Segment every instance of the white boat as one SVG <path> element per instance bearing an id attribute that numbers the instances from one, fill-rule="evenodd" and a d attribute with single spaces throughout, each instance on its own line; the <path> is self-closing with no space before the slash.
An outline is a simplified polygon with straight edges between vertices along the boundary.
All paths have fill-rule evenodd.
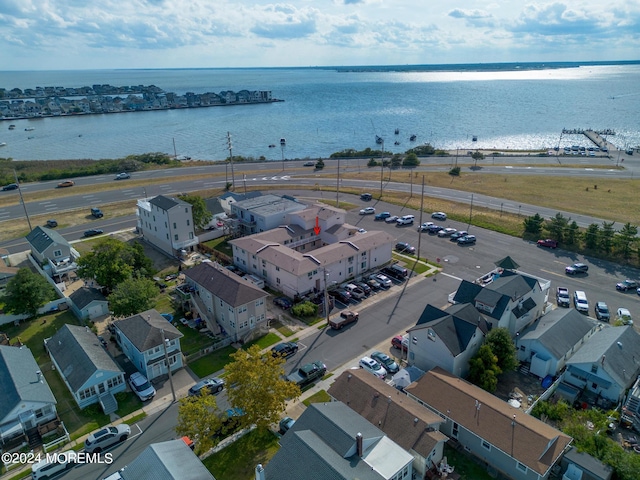
<path id="1" fill-rule="evenodd" d="M 0 147 L 3 147 L 7 145 L 6 142 L 0 142 Z"/>
<path id="2" fill-rule="evenodd" d="M 32 131 L 36 129 L 33 127 L 28 127 L 24 129 L 26 130 L 24 131 Z"/>
<path id="3" fill-rule="evenodd" d="M 10 124 L 8 128 L 10 130 L 14 130 L 16 128 L 15 124 Z"/>

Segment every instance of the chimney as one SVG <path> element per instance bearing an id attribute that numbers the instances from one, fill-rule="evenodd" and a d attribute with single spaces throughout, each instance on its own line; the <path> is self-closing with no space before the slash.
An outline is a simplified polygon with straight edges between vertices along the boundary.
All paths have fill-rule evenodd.
<path id="1" fill-rule="evenodd" d="M 602 365 L 604 365 L 606 355 L 602 355 L 601 362 Z"/>
<path id="2" fill-rule="evenodd" d="M 255 480 L 266 480 L 266 478 L 263 466 L 260 464 L 258 464 L 255 469 Z"/>
<path id="3" fill-rule="evenodd" d="M 356 435 L 356 439 L 357 453 L 358 457 L 362 457 L 363 455 L 363 439 L 362 435 L 359 431 Z"/>
<path id="4" fill-rule="evenodd" d="M 38 382 L 43 383 L 42 374 L 40 370 L 39 369 L 36 373 L 38 378 Z"/>

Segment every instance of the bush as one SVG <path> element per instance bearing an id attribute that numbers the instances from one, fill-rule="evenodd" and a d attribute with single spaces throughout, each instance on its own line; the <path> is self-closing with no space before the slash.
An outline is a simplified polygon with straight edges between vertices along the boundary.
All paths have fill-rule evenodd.
<path id="1" fill-rule="evenodd" d="M 460 167 L 454 167 L 449 171 L 449 175 L 455 176 L 459 176 L 461 171 Z"/>
<path id="2" fill-rule="evenodd" d="M 313 317 L 317 316 L 319 306 L 309 301 L 304 301 L 292 307 L 291 311 L 293 315 L 304 318 Z"/>

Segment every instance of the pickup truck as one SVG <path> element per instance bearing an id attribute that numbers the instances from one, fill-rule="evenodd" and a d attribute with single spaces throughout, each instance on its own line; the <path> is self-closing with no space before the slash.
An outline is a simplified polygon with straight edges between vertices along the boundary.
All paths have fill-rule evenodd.
<path id="1" fill-rule="evenodd" d="M 306 385 L 324 376 L 326 372 L 326 366 L 320 361 L 316 361 L 303 366 L 286 377 L 287 380 L 301 387 Z"/>
<path id="2" fill-rule="evenodd" d="M 557 287 L 556 295 L 557 305 L 560 306 L 566 307 L 570 307 L 570 300 L 569 291 L 567 288 L 563 287 Z"/>
<path id="3" fill-rule="evenodd" d="M 345 326 L 358 320 L 359 316 L 358 312 L 346 310 L 341 312 L 339 317 L 329 320 L 329 326 L 333 329 L 337 330 L 341 329 Z"/>

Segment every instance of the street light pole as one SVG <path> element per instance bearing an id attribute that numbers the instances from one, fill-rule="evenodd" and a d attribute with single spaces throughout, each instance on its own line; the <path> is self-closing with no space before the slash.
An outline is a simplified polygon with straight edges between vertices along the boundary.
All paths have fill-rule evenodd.
<path id="1" fill-rule="evenodd" d="M 382 144 L 381 161 L 381 171 L 380 190 L 380 200 L 382 197 L 383 187 L 383 183 L 384 163 L 384 140 L 382 140 L 381 146 Z"/>
<path id="2" fill-rule="evenodd" d="M 167 344 L 169 340 L 165 338 L 164 330 L 161 328 L 162 345 L 163 344 L 165 360 L 167 367 L 169 380 L 172 393 L 173 401 L 174 403 L 176 400 L 176 396 L 172 378 L 172 374 L 170 365 L 169 360 L 167 348 Z"/>
<path id="3" fill-rule="evenodd" d="M 323 268 L 324 278 L 324 301 L 325 315 L 327 323 L 328 326 L 329 322 L 330 314 L 329 310 L 328 291 L 328 278 L 329 274 L 326 269 L 327 268 Z"/>

